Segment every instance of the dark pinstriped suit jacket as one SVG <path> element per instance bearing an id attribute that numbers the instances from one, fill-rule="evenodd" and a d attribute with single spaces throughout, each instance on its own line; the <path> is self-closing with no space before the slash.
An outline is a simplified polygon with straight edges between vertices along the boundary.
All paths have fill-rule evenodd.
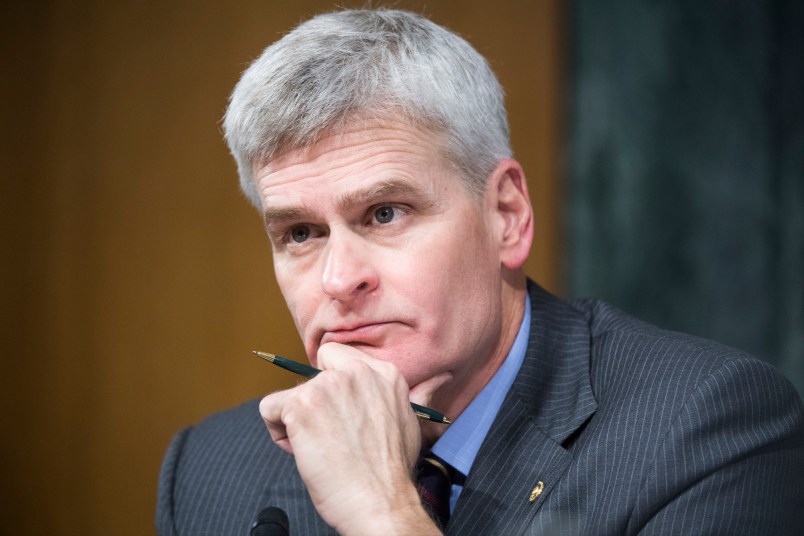
<path id="1" fill-rule="evenodd" d="M 635 320 L 607 305 L 594 301 L 563 302 L 531 283 L 529 287 L 533 310 L 530 338 L 524 363 L 479 453 L 446 531 L 450 534 L 608 535 L 613 534 L 804 534 L 804 448 L 802 402 L 787 381 L 772 367 L 739 352 L 708 341 L 665 331 Z M 168 449 L 160 477 L 157 522 L 160 535 L 246 535 L 257 512 L 267 505 L 279 506 L 289 514 L 292 535 L 333 533 L 316 514 L 290 457 L 273 446 L 258 413 L 256 401 L 211 417 L 177 435 Z M 531 491 L 543 482 L 542 493 L 531 502 Z"/>

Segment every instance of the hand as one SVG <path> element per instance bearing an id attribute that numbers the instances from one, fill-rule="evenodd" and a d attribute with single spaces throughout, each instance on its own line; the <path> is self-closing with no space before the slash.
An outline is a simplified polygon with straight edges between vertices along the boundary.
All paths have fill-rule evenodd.
<path id="1" fill-rule="evenodd" d="M 311 380 L 292 389 L 271 394 L 261 401 L 260 411 L 275 444 L 294 455 L 299 472 L 321 517 L 342 534 L 391 533 L 402 530 L 419 533 L 439 533 L 421 506 L 411 475 L 421 446 L 421 433 L 418 421 L 409 404 L 411 395 L 404 377 L 393 364 L 375 359 L 352 347 L 329 342 L 320 347 L 317 358 L 322 372 Z M 416 386 L 415 402 L 426 405 L 434 391 L 452 377 L 443 373 Z"/>

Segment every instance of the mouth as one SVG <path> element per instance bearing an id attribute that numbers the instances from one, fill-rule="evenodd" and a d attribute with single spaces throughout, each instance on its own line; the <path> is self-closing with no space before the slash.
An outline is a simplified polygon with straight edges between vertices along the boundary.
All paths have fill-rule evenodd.
<path id="1" fill-rule="evenodd" d="M 382 344 L 388 335 L 389 329 L 393 322 L 376 322 L 362 324 L 345 328 L 338 328 L 325 330 L 320 340 L 320 345 L 330 342 L 352 345 L 357 345 L 378 346 Z"/>

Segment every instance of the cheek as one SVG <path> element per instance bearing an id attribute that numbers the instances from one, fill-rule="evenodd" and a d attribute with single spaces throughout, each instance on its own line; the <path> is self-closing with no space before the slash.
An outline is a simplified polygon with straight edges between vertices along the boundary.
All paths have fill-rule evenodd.
<path id="1" fill-rule="evenodd" d="M 498 262 L 494 257 L 488 242 L 481 233 L 463 232 L 440 236 L 434 233 L 418 241 L 416 246 L 397 258 L 396 262 L 386 266 L 385 274 L 386 280 L 397 292 L 409 298 L 420 309 L 423 321 L 426 317 L 433 323 L 443 323 L 443 318 L 459 316 L 466 305 L 467 289 L 474 289 L 471 294 L 485 296 L 481 289 L 496 280 L 495 275 L 499 271 Z M 430 325 L 431 330 L 440 330 L 440 326 Z M 404 258 L 406 262 L 398 262 L 399 258 Z"/>
<path id="2" fill-rule="evenodd" d="M 430 280 L 442 287 L 452 287 L 457 286 L 465 289 L 477 284 L 488 284 L 490 275 L 494 273 L 499 263 L 489 243 L 484 234 L 485 229 L 467 229 L 449 241 L 442 241 L 435 245 L 426 253 L 422 257 L 427 259 L 428 268 L 422 276 L 430 275 Z"/>
<path id="3" fill-rule="evenodd" d="M 493 246 L 486 233 L 486 229 L 476 226 L 456 235 L 453 240 L 439 245 L 438 249 L 427 257 L 429 273 L 420 273 L 420 294 L 431 310 L 441 317 L 438 338 L 445 339 L 447 344 L 455 344 L 455 338 L 462 339 L 468 333 L 484 331 L 478 327 L 488 324 L 489 317 L 495 309 L 500 287 L 500 265 Z"/>
<path id="4" fill-rule="evenodd" d="M 304 337 L 304 329 L 309 323 L 314 305 L 313 300 L 314 296 L 311 290 L 318 288 L 305 278 L 297 275 L 292 275 L 292 270 L 286 270 L 284 267 L 275 265 L 276 280 L 289 311 L 300 334 Z"/>
<path id="5" fill-rule="evenodd" d="M 290 313 L 305 349 L 308 358 L 313 366 L 317 366 L 316 357 L 318 348 L 317 344 L 312 335 L 317 304 L 316 297 L 305 291 L 304 287 L 297 287 L 291 292 L 282 291 Z"/>

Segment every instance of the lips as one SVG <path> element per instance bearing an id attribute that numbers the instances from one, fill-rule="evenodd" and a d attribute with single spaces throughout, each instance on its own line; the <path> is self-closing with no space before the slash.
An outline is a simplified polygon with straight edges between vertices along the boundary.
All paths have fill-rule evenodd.
<path id="1" fill-rule="evenodd" d="M 377 322 L 362 324 L 342 329 L 332 329 L 324 331 L 320 343 L 322 345 L 329 342 L 334 342 L 342 344 L 354 344 L 377 345 L 381 344 L 387 335 L 390 326 L 393 322 Z"/>

